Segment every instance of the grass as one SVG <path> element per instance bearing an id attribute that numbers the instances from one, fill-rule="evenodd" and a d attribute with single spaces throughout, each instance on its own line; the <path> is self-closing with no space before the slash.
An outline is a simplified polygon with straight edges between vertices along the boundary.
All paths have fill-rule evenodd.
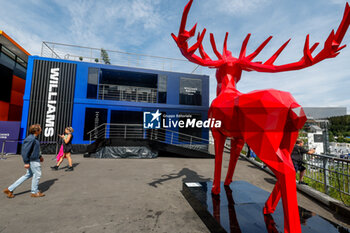
<path id="1" fill-rule="evenodd" d="M 318 177 L 319 181 L 315 181 L 315 180 L 308 177 L 304 176 L 304 181 L 308 183 L 310 187 L 314 188 L 314 189 L 319 191 L 325 193 L 333 198 L 334 198 L 341 201 L 346 205 L 350 205 L 350 195 L 345 194 L 340 192 L 339 189 L 345 192 L 349 192 L 349 181 L 347 178 L 346 180 L 344 175 L 338 175 L 334 172 L 330 172 L 328 180 L 329 185 L 334 186 L 332 187 L 328 186 L 328 192 L 325 191 L 324 178 L 323 172 L 319 171 L 315 172 L 314 172 L 313 176 Z M 298 181 L 300 175 L 296 175 Z M 347 174 L 347 171 L 343 171 L 343 173 Z M 343 184 L 344 182 L 345 186 L 344 188 Z"/>

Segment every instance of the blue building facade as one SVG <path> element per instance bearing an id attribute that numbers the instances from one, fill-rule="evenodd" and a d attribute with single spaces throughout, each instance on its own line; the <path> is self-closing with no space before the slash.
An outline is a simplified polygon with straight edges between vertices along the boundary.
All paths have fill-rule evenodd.
<path id="1" fill-rule="evenodd" d="M 82 62 L 48 58 L 36 56 L 29 56 L 21 126 L 21 139 L 25 138 L 30 125 L 36 123 L 42 124 L 43 132 L 40 141 L 53 142 L 58 139 L 58 134 L 62 134 L 65 127 L 70 126 L 74 128 L 73 144 L 86 144 L 90 142 L 88 132 L 104 123 L 119 124 L 143 124 L 143 112 L 154 112 L 158 110 L 164 115 L 185 115 L 205 121 L 207 117 L 209 105 L 209 76 L 192 74 L 107 65 L 103 64 Z M 195 129 L 174 127 L 170 129 L 178 132 L 208 139 L 208 129 Z"/>

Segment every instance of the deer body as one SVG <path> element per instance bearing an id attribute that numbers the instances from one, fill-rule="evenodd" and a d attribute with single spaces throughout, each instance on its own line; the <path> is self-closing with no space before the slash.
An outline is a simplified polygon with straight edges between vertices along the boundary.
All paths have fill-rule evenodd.
<path id="1" fill-rule="evenodd" d="M 253 91 L 245 94 L 240 92 L 236 89 L 236 84 L 241 79 L 242 71 L 253 71 L 274 73 L 302 69 L 313 65 L 325 59 L 336 57 L 345 46 L 340 46 L 344 36 L 350 24 L 350 8 L 347 2 L 343 18 L 336 32 L 333 30 L 325 42 L 324 47 L 316 56 L 311 56 L 313 52 L 320 43 L 315 43 L 310 49 L 309 44 L 309 35 L 307 35 L 304 47 L 303 56 L 299 61 L 283 65 L 273 65 L 276 59 L 287 45 L 289 40 L 280 47 L 271 58 L 264 63 L 260 62 L 254 62 L 253 60 L 273 37 L 269 36 L 252 54 L 246 56 L 246 48 L 250 37 L 249 33 L 243 42 L 239 57 L 235 58 L 227 48 L 228 32 L 226 35 L 222 54 L 217 50 L 213 34 L 210 34 L 210 41 L 214 52 L 218 59 L 213 61 L 204 50 L 202 43 L 206 29 L 199 33 L 195 44 L 189 48 L 187 41 L 195 35 L 196 25 L 189 31 L 185 30 L 187 18 L 193 0 L 190 0 L 184 10 L 178 36 L 172 35 L 181 52 L 188 60 L 197 64 L 211 68 L 216 68 L 217 90 L 217 96 L 212 102 L 208 113 L 210 118 L 222 121 L 221 128 L 211 128 L 214 139 L 215 153 L 215 167 L 212 191 L 214 195 L 220 194 L 220 186 L 223 150 L 226 138 L 231 138 L 231 145 L 230 160 L 224 184 L 227 186 L 231 183 L 236 164 L 245 141 L 259 157 L 274 173 L 277 179 L 275 186 L 267 201 L 263 210 L 263 214 L 270 214 L 274 212 L 278 202 L 282 198 L 284 213 L 284 231 L 294 233 L 301 232 L 296 192 L 295 171 L 290 155 L 298 135 L 298 131 L 303 127 L 306 117 L 303 110 L 290 93 L 273 89 Z M 196 55 L 195 51 L 199 51 L 200 56 Z"/>

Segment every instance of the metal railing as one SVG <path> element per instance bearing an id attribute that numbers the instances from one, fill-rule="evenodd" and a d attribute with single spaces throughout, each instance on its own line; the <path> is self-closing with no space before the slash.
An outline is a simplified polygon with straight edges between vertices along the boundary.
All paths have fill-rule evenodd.
<path id="1" fill-rule="evenodd" d="M 161 142 L 173 145 L 184 147 L 195 150 L 206 152 L 208 152 L 208 148 L 210 144 L 213 144 L 213 142 L 207 139 L 202 138 L 177 132 L 172 130 L 166 129 L 144 129 L 142 124 L 121 124 L 105 123 L 98 126 L 94 129 L 87 133 L 90 139 L 90 144 L 93 140 L 100 139 L 108 139 L 106 138 L 115 139 L 147 139 Z"/>
<path id="2" fill-rule="evenodd" d="M 342 159 L 326 155 L 318 155 L 314 154 L 310 155 L 306 154 L 308 155 L 304 155 L 304 160 L 306 169 L 305 176 L 306 177 L 318 183 L 322 186 L 325 193 L 328 194 L 333 191 L 336 191 L 346 195 L 350 195 L 350 185 L 349 181 L 350 171 L 350 160 Z"/>
<path id="3" fill-rule="evenodd" d="M 346 195 L 348 199 L 350 196 L 350 160 L 338 158 L 333 156 L 327 155 L 310 154 L 305 154 L 303 157 L 304 166 L 306 167 L 306 171 L 304 177 L 308 178 L 313 181 L 310 185 L 314 188 L 330 196 L 340 199 L 344 202 L 341 195 Z M 248 150 L 246 144 L 241 151 L 245 151 L 246 154 Z"/>
<path id="4" fill-rule="evenodd" d="M 138 102 L 157 103 L 157 88 L 146 88 L 142 87 L 114 85 L 104 84 L 100 84 L 98 88 L 98 99 L 105 100 L 128 101 L 134 102 Z"/>
<path id="5" fill-rule="evenodd" d="M 198 74 L 202 74 L 202 67 L 183 59 L 179 59 L 156 56 L 140 54 L 104 49 L 108 54 L 109 59 L 111 64 L 115 65 L 131 67 L 135 67 L 158 70 L 178 72 Z M 61 59 L 65 59 L 69 60 L 90 62 L 95 63 L 104 63 L 104 62 L 101 56 L 101 48 L 96 48 L 81 46 L 58 43 L 52 42 L 42 42 L 41 56 L 46 57 Z"/>
<path id="6" fill-rule="evenodd" d="M 6 153 L 6 144 L 12 143 L 10 144 L 16 143 L 16 147 L 18 144 L 23 142 L 23 140 L 0 140 L 1 152 L 0 156 L 0 160 L 3 160 L 8 159 L 4 156 L 11 153 Z M 58 151 L 58 145 L 61 144 L 57 142 L 59 141 L 40 141 L 40 145 L 51 144 L 55 144 L 56 146 L 56 155 Z"/>

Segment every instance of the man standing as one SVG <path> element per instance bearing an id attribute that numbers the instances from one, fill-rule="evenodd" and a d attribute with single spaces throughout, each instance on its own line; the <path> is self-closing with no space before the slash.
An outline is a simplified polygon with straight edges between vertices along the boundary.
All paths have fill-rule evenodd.
<path id="1" fill-rule="evenodd" d="M 37 138 L 41 131 L 41 127 L 38 123 L 29 127 L 29 131 L 30 135 L 23 141 L 22 150 L 21 154 L 24 162 L 24 168 L 28 170 L 25 175 L 20 178 L 10 186 L 3 191 L 9 199 L 14 197 L 13 191 L 26 180 L 32 177 L 31 197 L 41 197 L 46 196 L 38 190 L 38 185 L 41 175 L 41 167 L 40 162 L 43 162 L 44 160 L 40 152 L 40 143 Z"/>
<path id="2" fill-rule="evenodd" d="M 303 147 L 304 143 L 303 140 L 299 139 L 297 139 L 296 144 L 294 147 L 291 155 L 293 163 L 296 173 L 299 171 L 300 171 L 299 178 L 299 184 L 303 184 L 308 185 L 307 183 L 303 181 L 303 177 L 305 173 L 306 168 L 303 165 L 303 154 L 307 153 L 308 154 L 314 154 L 315 152 L 315 150 L 314 149 L 308 150 L 304 148 Z"/>

